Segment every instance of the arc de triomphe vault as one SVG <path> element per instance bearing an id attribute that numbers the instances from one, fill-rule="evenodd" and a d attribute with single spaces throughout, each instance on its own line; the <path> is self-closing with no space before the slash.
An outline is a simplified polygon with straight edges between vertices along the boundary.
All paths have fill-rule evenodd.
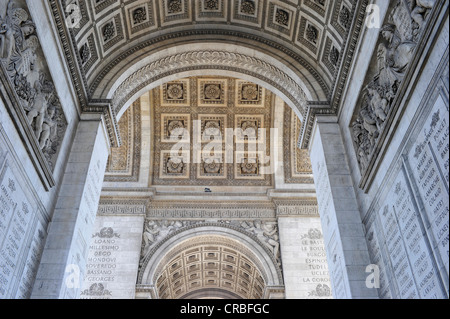
<path id="1" fill-rule="evenodd" d="M 449 298 L 449 145 L 448 2 L 439 0 L 161 0 L 0 0 L 0 298 L 7 299 L 400 299 Z"/>

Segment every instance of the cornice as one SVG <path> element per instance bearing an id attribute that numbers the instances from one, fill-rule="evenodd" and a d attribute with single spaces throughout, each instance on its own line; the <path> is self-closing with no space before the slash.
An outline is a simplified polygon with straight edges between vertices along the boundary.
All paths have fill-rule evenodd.
<path id="1" fill-rule="evenodd" d="M 358 16 L 353 21 L 349 34 L 346 38 L 344 54 L 341 54 L 339 62 L 340 68 L 337 69 L 333 86 L 332 92 L 329 96 L 329 101 L 309 101 L 308 104 L 307 115 L 304 120 L 300 134 L 299 147 L 305 149 L 309 147 L 316 115 L 338 115 L 341 105 L 345 87 L 347 82 L 351 66 L 355 58 L 355 50 L 360 39 L 366 15 L 366 10 L 369 0 L 359 0 L 353 11 L 353 16 Z"/>

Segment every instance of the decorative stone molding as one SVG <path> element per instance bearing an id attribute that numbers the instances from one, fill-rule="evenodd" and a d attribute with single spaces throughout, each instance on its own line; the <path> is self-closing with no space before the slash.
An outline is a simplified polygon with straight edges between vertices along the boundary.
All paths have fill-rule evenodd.
<path id="1" fill-rule="evenodd" d="M 284 179 L 286 184 L 313 184 L 314 182 L 312 174 L 311 160 L 309 156 L 308 150 L 298 148 L 298 141 L 302 125 L 300 120 L 289 106 L 285 103 L 284 111 L 283 134 L 284 138 L 283 142 L 284 170 Z"/>
<path id="2" fill-rule="evenodd" d="M 123 106 L 134 94 L 158 79 L 173 74 L 185 71 L 211 68 L 235 71 L 251 75 L 268 83 L 282 92 L 292 101 L 296 104 L 301 114 L 305 114 L 307 98 L 304 92 L 294 79 L 286 73 L 268 62 L 255 57 L 237 53 L 232 53 L 225 51 L 192 51 L 171 55 L 153 62 L 141 68 L 123 81 L 116 90 L 112 99 L 115 111 L 119 113 Z"/>
<path id="3" fill-rule="evenodd" d="M 82 111 L 85 113 L 99 113 L 103 114 L 103 117 L 107 133 L 108 133 L 109 141 L 111 147 L 121 147 L 121 141 L 119 128 L 115 111 L 111 104 L 111 101 L 107 99 L 103 100 L 89 100 L 89 106 Z"/>
<path id="4" fill-rule="evenodd" d="M 54 20 L 59 38 L 61 42 L 62 48 L 69 72 L 72 83 L 77 96 L 77 100 L 79 107 L 79 112 L 90 113 L 99 113 L 103 114 L 106 127 L 109 136 L 109 140 L 111 147 L 120 146 L 121 142 L 118 132 L 118 126 L 115 112 L 110 106 L 108 100 L 102 99 L 92 99 L 88 92 L 88 85 L 85 76 L 81 70 L 83 69 L 83 58 L 73 41 L 75 34 L 74 28 L 67 27 L 67 22 L 71 19 L 70 12 L 61 8 L 67 8 L 68 2 L 65 0 L 58 1 L 52 0 L 49 3 L 49 7 Z M 84 14 L 79 24 L 87 23 L 86 17 Z M 82 10 L 87 6 L 82 0 L 79 4 Z M 84 64 L 93 64 L 89 61 Z M 89 46 L 93 46 L 92 40 Z M 94 56 L 98 58 L 97 52 Z M 90 48 L 90 53 L 93 48 Z"/>
<path id="5" fill-rule="evenodd" d="M 105 175 L 105 182 L 137 182 L 139 178 L 141 147 L 141 109 L 140 98 L 126 111 L 118 124 L 121 143 L 120 147 L 112 148 L 111 153 L 108 159 L 107 167 Z"/>
<path id="6" fill-rule="evenodd" d="M 352 22 L 347 24 L 348 30 L 348 34 L 345 38 L 339 58 L 335 72 L 334 80 L 328 101 L 308 101 L 307 115 L 303 120 L 299 143 L 300 148 L 307 149 L 311 140 L 316 115 L 334 115 L 338 114 L 341 107 L 342 99 L 347 82 L 351 66 L 354 60 L 358 42 L 367 17 L 367 7 L 370 0 L 360 0 L 356 2 L 351 11 Z M 339 29 L 340 24 L 337 23 L 337 18 L 334 18 L 334 28 Z M 341 4 L 341 1 L 336 1 L 335 6 Z M 335 13 L 339 12 L 336 6 Z"/>
<path id="7" fill-rule="evenodd" d="M 135 298 L 138 299 L 155 299 L 157 298 L 156 293 L 156 289 L 153 285 L 137 284 L 136 287 L 135 294 Z"/>
<path id="8" fill-rule="evenodd" d="M 276 211 L 277 217 L 319 217 L 319 214 L 317 201 L 314 197 L 310 199 L 275 199 L 273 200 L 276 206 Z"/>
<path id="9" fill-rule="evenodd" d="M 319 217 L 318 209 L 317 206 L 308 207 L 302 206 L 278 206 L 277 209 L 277 217 L 294 217 L 302 216 L 315 217 Z"/>
<path id="10" fill-rule="evenodd" d="M 263 299 L 285 299 L 285 287 L 283 286 L 267 286 L 265 290 L 265 291 Z"/>
<path id="11" fill-rule="evenodd" d="M 122 199 L 101 199 L 99 205 L 98 211 L 97 215 L 145 215 L 146 213 L 147 199 L 124 200 Z"/>
<path id="12" fill-rule="evenodd" d="M 244 219 L 275 219 L 275 208 L 273 204 L 269 202 L 265 203 L 257 202 L 247 202 L 236 204 L 231 204 L 223 203 L 219 204 L 213 201 L 201 203 L 195 202 L 175 202 L 153 201 L 148 203 L 147 210 L 147 217 L 154 219 L 162 218 L 163 219 L 216 219 L 221 218 Z"/>
<path id="13" fill-rule="evenodd" d="M 353 59 L 355 49 L 365 17 L 365 11 L 368 0 L 356 1 L 351 4 L 339 0 L 334 4 L 327 2 L 308 1 L 301 5 L 303 10 L 312 11 L 324 17 L 321 28 L 331 27 L 338 31 L 339 37 L 332 37 L 340 49 L 339 60 L 334 74 L 325 71 L 324 61 L 330 60 L 329 56 L 316 56 L 317 62 L 312 64 L 303 58 L 304 45 L 297 41 L 292 42 L 291 36 L 286 38 L 281 37 L 275 41 L 270 40 L 264 34 L 275 34 L 269 24 L 263 23 L 263 28 L 256 35 L 251 29 L 250 32 L 222 29 L 221 26 L 212 24 L 210 28 L 200 29 L 193 28 L 197 22 L 190 20 L 200 16 L 205 9 L 199 4 L 198 12 L 185 12 L 188 16 L 180 15 L 172 16 L 173 20 L 158 27 L 154 21 L 165 18 L 153 16 L 153 9 L 151 5 L 143 11 L 148 11 L 147 17 L 139 25 L 139 31 L 133 30 L 122 39 L 120 43 L 132 43 L 131 48 L 118 53 L 124 46 L 117 45 L 114 49 L 103 52 L 103 57 L 108 59 L 114 55 L 107 64 L 101 65 L 99 58 L 104 49 L 101 44 L 94 41 L 89 42 L 89 48 L 93 53 L 88 63 L 82 64 L 87 57 L 85 46 L 86 42 L 83 36 L 88 33 L 100 32 L 96 25 L 105 25 L 107 18 L 101 13 L 107 8 L 113 12 L 120 13 L 120 17 L 123 21 L 117 25 L 126 25 L 135 20 L 135 10 L 125 3 L 125 11 L 122 12 L 120 6 L 114 5 L 110 7 L 104 6 L 99 11 L 89 12 L 88 6 L 80 3 L 81 17 L 81 27 L 67 29 L 64 25 L 64 20 L 70 18 L 71 12 L 64 12 L 68 2 L 64 0 L 50 0 L 50 6 L 70 69 L 77 70 L 72 77 L 83 109 L 87 106 L 88 96 L 94 94 L 101 85 L 102 81 L 108 78 L 108 74 L 121 63 L 140 50 L 149 48 L 155 45 L 178 42 L 184 38 L 196 37 L 200 39 L 231 39 L 245 43 L 252 42 L 255 48 L 265 47 L 264 51 L 280 56 L 284 55 L 306 70 L 333 104 L 331 109 L 324 108 L 306 112 L 312 117 L 311 121 L 305 121 L 302 136 L 301 148 L 307 148 L 313 121 L 316 113 L 323 114 L 336 113 L 347 78 L 349 68 Z M 227 24 L 234 23 L 251 26 L 262 18 L 263 6 L 255 11 L 255 17 L 240 13 L 237 4 L 230 13 L 232 18 Z M 208 14 L 213 13 L 227 21 L 226 13 L 228 5 L 223 0 L 217 11 L 208 9 Z M 166 31 L 175 23 L 181 23 L 188 29 L 171 33 Z M 150 34 L 155 31 L 159 31 L 151 39 L 139 40 L 143 34 Z M 322 37 L 328 37 L 327 32 L 322 32 Z M 291 26 L 297 25 L 298 21 L 292 21 Z M 87 83 L 86 74 L 88 74 L 90 86 Z M 191 11 L 194 7 L 190 7 L 185 10 Z M 94 66 L 101 66 L 94 71 Z M 155 10 L 156 14 L 160 14 L 159 10 Z M 268 2 L 270 8 L 274 5 Z M 291 8 L 295 11 L 300 8 Z M 253 23 L 250 19 L 256 19 Z M 273 21 L 279 20 L 274 17 Z M 152 22 L 148 23 L 149 18 Z M 333 85 L 329 84 L 334 81 Z"/>

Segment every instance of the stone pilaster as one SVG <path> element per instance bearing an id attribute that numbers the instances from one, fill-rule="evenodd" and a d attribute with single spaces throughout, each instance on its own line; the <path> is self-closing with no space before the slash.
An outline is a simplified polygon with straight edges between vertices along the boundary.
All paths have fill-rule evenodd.
<path id="1" fill-rule="evenodd" d="M 348 164 L 347 158 L 336 116 L 318 116 L 315 125 L 310 150 L 314 176 L 317 192 L 318 204 L 328 261 L 333 294 L 335 298 L 342 299 L 377 298 L 377 290 L 366 287 L 366 280 L 370 273 L 366 273 L 366 268 L 371 264 L 358 205 L 351 176 L 351 169 Z"/>
<path id="2" fill-rule="evenodd" d="M 280 232 L 280 241 L 286 298 L 289 299 L 328 299 L 332 298 L 331 288 L 327 261 L 319 217 L 305 216 L 286 216 L 278 218 L 278 225 Z"/>
<path id="3" fill-rule="evenodd" d="M 109 148 L 109 139 L 104 120 L 104 116 L 100 113 L 83 114 L 76 133 L 76 134 L 55 208 L 49 228 L 49 233 L 31 298 L 69 299 L 78 297 L 81 287 L 81 281 L 85 272 L 86 261 L 89 245 L 97 211 Z"/>

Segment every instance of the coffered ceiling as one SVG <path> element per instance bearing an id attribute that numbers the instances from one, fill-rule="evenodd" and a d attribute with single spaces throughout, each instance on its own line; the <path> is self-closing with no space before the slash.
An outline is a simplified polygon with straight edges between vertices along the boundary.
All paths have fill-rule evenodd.
<path id="1" fill-rule="evenodd" d="M 73 71 L 71 77 L 78 96 L 81 111 L 97 111 L 99 103 L 111 103 L 115 112 L 120 116 L 139 95 L 164 82 L 175 78 L 204 74 L 215 75 L 213 70 L 230 72 L 226 76 L 242 77 L 271 89 L 284 99 L 302 120 L 301 137 L 301 148 L 307 148 L 311 134 L 312 126 L 316 114 L 337 114 L 364 20 L 368 0 L 165 0 L 49 0 L 49 6 L 69 69 Z"/>
<path id="2" fill-rule="evenodd" d="M 273 96 L 270 92 L 255 84 L 241 80 L 218 77 L 195 77 L 167 83 L 152 92 L 154 128 L 154 156 L 153 185 L 199 185 L 210 186 L 214 185 L 233 186 L 271 186 L 273 173 L 264 171 L 270 164 L 271 152 L 270 130 L 273 126 Z M 178 138 L 170 138 L 178 127 L 187 131 L 187 144 L 183 145 Z M 171 150 L 178 144 L 182 148 L 181 163 L 177 164 Z M 255 136 L 242 135 L 247 129 L 253 131 Z M 255 153 L 249 151 L 250 143 L 254 141 Z M 265 157 L 269 158 L 268 163 L 264 163 Z M 258 135 L 265 133 L 265 137 Z"/>
<path id="3" fill-rule="evenodd" d="M 189 298 L 189 295 L 196 292 L 215 291 L 214 295 L 217 295 L 217 291 L 228 292 L 232 294 L 225 294 L 227 298 L 240 299 L 262 299 L 266 286 L 264 279 L 259 269 L 249 258 L 248 253 L 244 253 L 236 249 L 236 245 L 229 244 L 225 238 L 221 238 L 222 244 L 218 245 L 217 241 L 210 238 L 207 243 L 201 244 L 193 245 L 175 255 L 166 264 L 159 275 L 156 282 L 156 287 L 158 295 L 161 299 L 178 299 Z"/>
<path id="4" fill-rule="evenodd" d="M 339 67 L 344 48 L 356 9 L 356 0 L 196 0 L 60 0 L 65 11 L 65 15 L 78 56 L 78 60 L 91 94 L 96 90 L 103 77 L 116 65 L 125 60 L 129 62 L 180 42 L 196 44 L 209 41 L 218 41 L 233 42 L 243 46 L 252 46 L 269 52 L 279 58 L 291 57 L 291 62 L 301 64 L 307 69 L 315 82 L 326 92 L 330 93 Z M 81 20 L 76 17 L 79 12 L 81 16 Z"/>
<path id="5" fill-rule="evenodd" d="M 275 174 L 280 174 L 284 184 L 294 184 L 313 185 L 312 170 L 308 152 L 299 149 L 297 144 L 301 126 L 301 122 L 292 110 L 282 103 L 276 111 L 275 103 L 276 97 L 273 93 L 254 83 L 239 79 L 224 77 L 209 77 L 202 76 L 182 79 L 166 83 L 152 90 L 146 95 L 149 102 L 142 103 L 140 98 L 124 113 L 119 122 L 119 128 L 122 139 L 122 147 L 113 148 L 108 161 L 105 182 L 112 182 L 139 182 L 139 168 L 150 165 L 148 186 L 183 187 L 206 187 L 215 186 L 214 191 L 218 188 L 243 187 L 248 193 L 249 187 L 259 187 L 265 189 L 277 187 Z M 284 162 L 283 170 L 277 168 L 276 156 Z M 142 142 L 142 134 L 151 136 L 150 141 Z M 118 183 L 108 185 L 120 188 Z M 143 129 L 143 122 L 150 121 Z"/>

